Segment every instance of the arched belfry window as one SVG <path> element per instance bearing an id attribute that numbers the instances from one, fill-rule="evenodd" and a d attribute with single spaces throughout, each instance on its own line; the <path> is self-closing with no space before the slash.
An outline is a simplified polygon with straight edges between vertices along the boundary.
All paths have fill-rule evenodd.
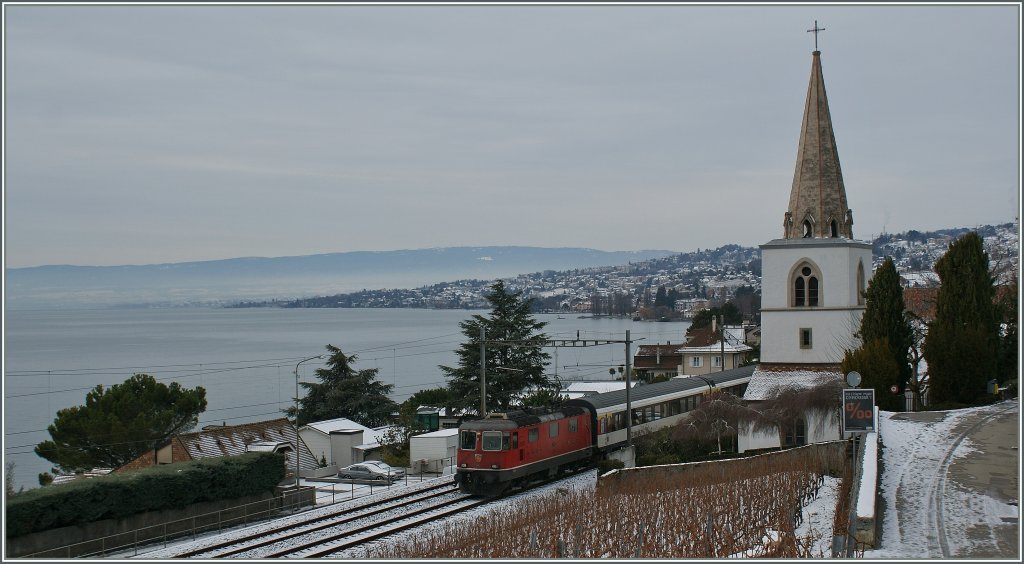
<path id="1" fill-rule="evenodd" d="M 808 220 L 803 221 L 803 231 L 802 238 L 808 238 L 812 237 L 812 233 L 813 231 L 811 222 Z"/>
<path id="2" fill-rule="evenodd" d="M 829 222 L 830 228 L 830 235 L 833 239 L 839 237 L 838 227 L 838 223 L 834 219 Z"/>
<path id="3" fill-rule="evenodd" d="M 814 266 L 807 262 L 802 262 L 795 270 L 793 274 L 791 286 L 792 290 L 792 307 L 818 307 L 821 303 L 821 279 L 820 274 Z"/>
<path id="4" fill-rule="evenodd" d="M 859 261 L 858 264 L 856 277 L 857 299 L 857 305 L 864 305 L 866 297 L 865 296 L 866 287 L 865 272 L 863 261 Z"/>

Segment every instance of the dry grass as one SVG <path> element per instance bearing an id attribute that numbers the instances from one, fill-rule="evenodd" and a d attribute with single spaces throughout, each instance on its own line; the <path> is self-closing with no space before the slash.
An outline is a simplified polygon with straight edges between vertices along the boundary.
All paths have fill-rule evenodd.
<path id="1" fill-rule="evenodd" d="M 401 545 L 374 548 L 366 556 L 372 558 L 635 558 L 712 558 L 743 552 L 750 556 L 815 557 L 810 547 L 833 531 L 813 531 L 805 538 L 795 538 L 794 529 L 799 523 L 802 505 L 816 496 L 827 469 L 836 461 L 823 462 L 820 452 L 808 449 L 803 453 L 781 453 L 789 456 L 766 456 L 747 459 L 723 472 L 720 464 L 688 468 L 685 473 L 630 471 L 630 477 L 604 481 L 596 492 L 560 490 L 552 495 L 529 498 L 516 506 L 507 505 L 471 523 L 447 524 Z"/>

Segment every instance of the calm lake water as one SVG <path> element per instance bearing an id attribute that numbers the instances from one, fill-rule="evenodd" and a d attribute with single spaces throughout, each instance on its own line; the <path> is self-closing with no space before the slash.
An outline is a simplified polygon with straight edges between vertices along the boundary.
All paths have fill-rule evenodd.
<path id="1" fill-rule="evenodd" d="M 465 340 L 458 323 L 481 311 L 397 309 L 240 309 L 184 308 L 119 310 L 9 311 L 5 313 L 4 372 L 4 460 L 15 462 L 16 485 L 36 488 L 38 472 L 49 471 L 51 464 L 32 453 L 34 445 L 48 438 L 46 430 L 59 409 L 83 404 L 86 393 L 97 384 L 113 385 L 141 372 L 191 388 L 202 385 L 207 391 L 208 408 L 200 417 L 200 424 L 233 424 L 282 417 L 281 410 L 292 404 L 295 392 L 295 362 L 325 352 L 326 343 L 358 356 L 354 368 L 377 368 L 380 381 L 394 385 L 393 400 L 401 402 L 420 389 L 445 385 L 439 366 L 457 363 L 455 349 Z M 687 324 L 636 322 L 625 319 L 596 319 L 538 314 L 537 319 L 550 323 L 544 331 L 552 338 L 621 339 L 630 330 L 632 339 L 646 343 L 681 342 Z M 608 369 L 624 364 L 625 345 L 608 345 L 595 347 L 547 349 L 553 358 L 548 370 L 564 381 L 610 379 Z M 324 363 L 315 359 L 299 366 L 299 379 L 312 382 L 314 370 Z"/>

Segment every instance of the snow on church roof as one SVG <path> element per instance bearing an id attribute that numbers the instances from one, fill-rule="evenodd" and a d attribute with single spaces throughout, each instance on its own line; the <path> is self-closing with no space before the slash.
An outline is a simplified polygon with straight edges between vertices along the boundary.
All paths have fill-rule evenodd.
<path id="1" fill-rule="evenodd" d="M 774 366 L 759 365 L 754 371 L 744 394 L 743 399 L 747 401 L 759 401 L 768 399 L 774 395 L 778 389 L 785 387 L 793 387 L 807 389 L 818 385 L 844 379 L 843 373 L 833 366 L 821 367 L 802 365 Z"/>

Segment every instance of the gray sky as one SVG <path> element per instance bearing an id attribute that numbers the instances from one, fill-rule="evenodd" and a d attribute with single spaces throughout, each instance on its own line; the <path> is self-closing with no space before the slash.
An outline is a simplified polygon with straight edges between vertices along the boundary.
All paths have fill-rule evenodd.
<path id="1" fill-rule="evenodd" d="M 823 70 L 856 236 L 1011 222 L 1019 209 L 1020 6 L 205 6 L 5 6 L 5 264 L 10 267 L 56 264 L 107 265 L 469 245 L 579 246 L 606 250 L 667 249 L 686 251 L 732 243 L 753 246 L 779 237 L 790 190 L 814 41 L 808 30 L 819 20 Z"/>

